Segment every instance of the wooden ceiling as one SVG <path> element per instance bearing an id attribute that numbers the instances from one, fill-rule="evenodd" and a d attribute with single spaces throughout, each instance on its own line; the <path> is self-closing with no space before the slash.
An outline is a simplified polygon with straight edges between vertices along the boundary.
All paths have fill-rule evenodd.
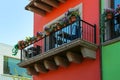
<path id="1" fill-rule="evenodd" d="M 47 14 L 45 13 L 50 13 L 51 12 L 53 8 L 57 8 L 58 7 L 60 3 L 64 3 L 68 0 L 31 0 L 31 1 L 25 8 L 25 9 L 33 12 L 38 14 L 42 16 L 45 16 Z"/>

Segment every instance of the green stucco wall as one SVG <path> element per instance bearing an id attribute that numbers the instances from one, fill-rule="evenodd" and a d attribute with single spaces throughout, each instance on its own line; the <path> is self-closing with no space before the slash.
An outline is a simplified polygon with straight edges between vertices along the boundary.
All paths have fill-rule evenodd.
<path id="1" fill-rule="evenodd" d="M 103 79 L 101 80 L 120 80 L 120 41 L 118 42 L 104 46 L 102 48 L 102 71 Z"/>
<path id="2" fill-rule="evenodd" d="M 103 13 L 104 9 L 104 0 L 101 0 L 101 13 Z"/>

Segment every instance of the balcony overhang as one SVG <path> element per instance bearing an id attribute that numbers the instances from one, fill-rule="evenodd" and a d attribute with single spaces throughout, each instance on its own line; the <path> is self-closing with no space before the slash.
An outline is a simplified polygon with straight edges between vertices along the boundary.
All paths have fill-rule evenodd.
<path id="1" fill-rule="evenodd" d="M 31 1 L 25 8 L 25 9 L 33 12 L 38 14 L 42 16 L 45 16 L 47 14 L 45 13 L 50 13 L 51 12 L 53 8 L 57 8 L 58 7 L 60 3 L 64 3 L 68 0 L 31 0 Z"/>
<path id="2" fill-rule="evenodd" d="M 70 42 L 71 43 L 66 43 L 62 45 L 57 48 L 54 48 L 46 52 L 40 54 L 34 57 L 28 59 L 28 60 L 23 61 L 17 65 L 21 66 L 19 67 L 23 67 L 27 69 L 28 73 L 28 74 L 35 75 L 39 73 L 45 73 L 49 71 L 47 70 L 56 70 L 59 66 L 63 67 L 67 67 L 68 66 L 70 62 L 79 63 L 81 63 L 83 59 L 83 58 L 87 58 L 96 59 L 96 51 L 98 47 L 96 44 L 88 42 L 89 41 L 82 40 L 81 38 L 77 38 L 79 39 L 76 39 Z"/>

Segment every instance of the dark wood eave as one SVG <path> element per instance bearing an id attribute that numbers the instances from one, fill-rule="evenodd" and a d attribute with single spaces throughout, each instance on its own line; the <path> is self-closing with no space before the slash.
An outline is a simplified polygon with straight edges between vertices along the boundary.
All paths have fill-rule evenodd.
<path id="1" fill-rule="evenodd" d="M 68 0 L 33 0 L 24 8 L 27 10 L 31 11 L 40 15 L 44 16 L 47 14 L 45 13 L 50 13 L 51 12 L 53 8 L 57 8 L 59 5 L 59 3 L 64 3 Z M 32 8 L 32 9 L 31 10 L 31 8 Z M 39 11 L 39 9 L 40 9 L 40 10 Z"/>

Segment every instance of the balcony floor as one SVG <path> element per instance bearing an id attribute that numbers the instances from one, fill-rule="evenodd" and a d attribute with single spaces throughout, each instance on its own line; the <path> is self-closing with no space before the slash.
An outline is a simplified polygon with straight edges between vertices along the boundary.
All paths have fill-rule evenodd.
<path id="1" fill-rule="evenodd" d="M 46 59 L 50 59 L 57 55 L 63 56 L 66 55 L 66 52 L 69 51 L 77 53 L 82 53 L 82 57 L 84 58 L 85 57 L 93 58 L 94 60 L 96 58 L 96 54 L 95 56 L 96 52 L 96 50 L 98 47 L 96 44 L 88 42 L 89 41 L 82 40 L 81 38 L 77 38 L 79 39 L 76 39 L 68 43 L 66 43 L 62 45 L 57 48 L 54 48 L 46 52 L 45 52 L 33 57 L 19 63 L 18 65 L 21 67 L 28 68 L 26 67 L 31 66 L 37 62 L 42 62 Z M 95 54 L 91 54 L 94 53 L 95 53 Z M 90 57 L 89 56 L 90 53 Z M 88 51 L 85 51 L 86 50 Z"/>

